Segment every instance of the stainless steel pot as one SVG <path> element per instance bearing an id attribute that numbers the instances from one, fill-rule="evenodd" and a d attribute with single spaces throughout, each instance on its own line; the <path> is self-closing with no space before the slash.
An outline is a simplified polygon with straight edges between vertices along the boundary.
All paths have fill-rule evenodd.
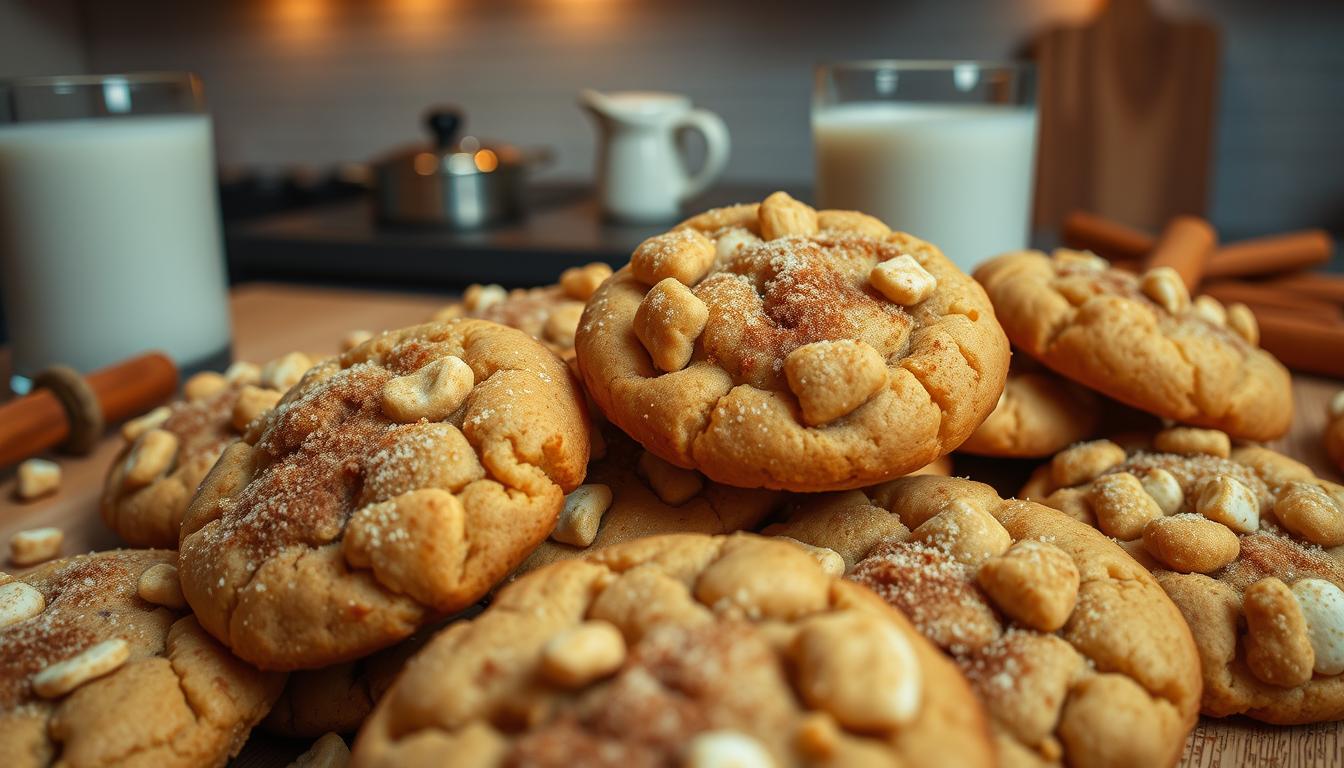
<path id="1" fill-rule="evenodd" d="M 373 162 L 376 210 L 379 222 L 396 225 L 434 226 L 455 229 L 473 229 L 497 224 L 519 216 L 523 211 L 522 193 L 529 170 L 549 162 L 551 154 L 545 149 L 523 150 L 510 145 L 486 143 L 471 136 L 456 138 L 463 121 L 461 113 L 453 108 L 430 109 L 424 122 L 434 138 L 432 144 L 411 146 L 393 152 Z"/>

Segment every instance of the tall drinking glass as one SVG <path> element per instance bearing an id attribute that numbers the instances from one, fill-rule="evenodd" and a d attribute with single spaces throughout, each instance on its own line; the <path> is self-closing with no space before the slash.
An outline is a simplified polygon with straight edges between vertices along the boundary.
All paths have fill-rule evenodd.
<path id="1" fill-rule="evenodd" d="M 227 363 L 230 352 L 230 329 L 210 117 L 206 113 L 199 79 L 183 72 L 34 78 L 0 82 L 0 278 L 11 346 L 15 389 L 23 390 L 26 378 L 49 365 L 61 362 L 86 372 L 149 349 L 165 350 L 185 371 Z"/>
<path id="2" fill-rule="evenodd" d="M 1035 76 L 1030 64 L 965 61 L 918 61 L 874 60 L 825 65 L 817 69 L 811 122 L 816 154 L 816 195 L 822 207 L 861 210 L 939 246 L 957 265 L 967 272 L 992 255 L 1028 245 L 1037 128 Z"/>

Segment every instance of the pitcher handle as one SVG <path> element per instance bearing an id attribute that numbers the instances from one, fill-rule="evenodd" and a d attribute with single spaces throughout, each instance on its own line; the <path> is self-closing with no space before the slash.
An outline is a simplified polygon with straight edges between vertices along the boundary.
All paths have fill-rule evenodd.
<path id="1" fill-rule="evenodd" d="M 693 109 L 680 119 L 677 124 L 678 128 L 686 128 L 698 131 L 704 137 L 706 145 L 706 156 L 701 168 L 688 178 L 680 196 L 682 201 L 695 196 L 704 191 L 723 173 L 729 159 L 730 139 L 726 125 L 718 115 L 703 109 Z"/>

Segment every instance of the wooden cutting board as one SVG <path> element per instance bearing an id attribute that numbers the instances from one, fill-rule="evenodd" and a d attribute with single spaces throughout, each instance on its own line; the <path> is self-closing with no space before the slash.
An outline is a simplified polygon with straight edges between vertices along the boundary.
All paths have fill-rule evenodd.
<path id="1" fill-rule="evenodd" d="M 1039 135 L 1035 211 L 1036 229 L 1057 231 L 1064 217 L 1075 209 L 1089 210 L 1131 225 L 1157 231 L 1175 214 L 1204 214 L 1207 205 L 1219 54 L 1219 35 L 1213 25 L 1197 20 L 1164 18 L 1156 14 L 1146 0 L 1111 0 L 1091 23 L 1048 30 L 1034 45 L 1039 77 Z"/>
<path id="2" fill-rule="evenodd" d="M 321 355 L 336 352 L 340 338 L 353 329 L 377 330 L 419 323 L 444 304 L 447 298 L 257 284 L 236 288 L 231 297 L 236 358 L 261 361 L 295 350 Z M 1344 768 L 1344 722 L 1287 728 L 1269 726 L 1238 718 L 1218 720 L 1204 718 L 1191 735 L 1181 765 L 1196 768 L 1220 766 L 1254 766 L 1298 768 Z M 59 457 L 66 478 L 58 495 L 28 505 L 14 501 L 12 470 L 0 476 L 0 547 L 14 531 L 46 525 L 58 526 L 66 532 L 65 554 L 117 547 L 117 540 L 103 525 L 96 509 L 105 471 L 123 443 L 113 434 L 90 456 L 79 459 Z M 1294 376 L 1296 410 L 1292 431 L 1271 446 L 1303 461 L 1325 476 L 1339 478 L 1330 466 L 1320 441 L 1327 401 L 1344 383 L 1306 376 Z M 306 748 L 308 744 L 276 737 L 257 731 L 233 765 L 245 768 L 281 768 Z M 0 373 L 4 373 L 4 358 L 0 354 Z"/>

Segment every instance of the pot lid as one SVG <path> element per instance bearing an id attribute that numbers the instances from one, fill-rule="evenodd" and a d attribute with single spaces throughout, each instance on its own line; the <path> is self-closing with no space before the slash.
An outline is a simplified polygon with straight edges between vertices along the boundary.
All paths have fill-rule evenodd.
<path id="1" fill-rule="evenodd" d="M 454 107 L 434 107 L 425 112 L 424 123 L 432 137 L 431 141 L 401 148 L 376 161 L 376 165 L 408 165 L 419 175 L 445 174 L 459 176 L 493 172 L 500 169 L 537 164 L 549 160 L 550 154 L 545 150 L 524 150 L 512 145 L 487 141 L 471 135 L 458 135 L 466 122 L 462 111 Z"/>

